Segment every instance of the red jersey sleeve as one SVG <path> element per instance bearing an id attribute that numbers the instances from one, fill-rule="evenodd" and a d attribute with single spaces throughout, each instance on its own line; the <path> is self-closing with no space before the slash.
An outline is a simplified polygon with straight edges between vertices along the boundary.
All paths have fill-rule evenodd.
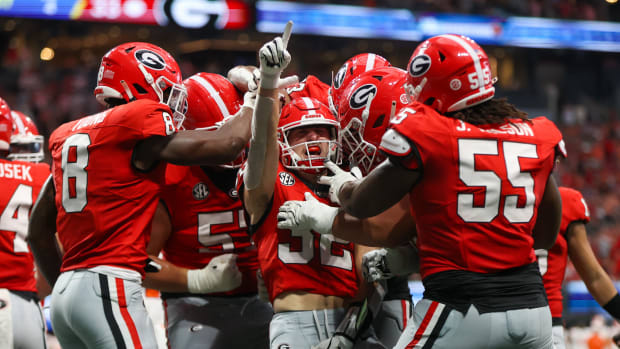
<path id="1" fill-rule="evenodd" d="M 562 211 L 562 220 L 560 232 L 565 235 L 569 225 L 574 222 L 578 221 L 586 223 L 590 222 L 590 213 L 587 204 L 585 200 L 579 191 L 565 187 L 560 187 L 559 190 L 561 195 L 563 208 Z"/>
<path id="2" fill-rule="evenodd" d="M 418 144 L 412 136 L 412 130 L 421 130 L 415 133 L 415 137 L 426 137 L 420 131 L 424 130 L 427 118 L 432 118 L 439 117 L 435 112 L 418 103 L 411 103 L 401 109 L 391 121 L 388 129 L 383 136 L 380 145 L 380 150 L 387 154 L 391 161 L 398 163 L 406 168 L 414 170 L 423 168 L 423 161 Z"/>
<path id="3" fill-rule="evenodd" d="M 164 104 L 150 101 L 146 101 L 145 106 L 137 105 L 136 108 L 144 108 L 139 111 L 145 116 L 141 119 L 143 123 L 141 128 L 144 138 L 147 138 L 151 136 L 167 136 L 177 132 L 172 116 L 172 112 L 168 106 Z"/>
<path id="4" fill-rule="evenodd" d="M 322 82 L 317 77 L 312 75 L 308 75 L 304 80 L 297 84 L 291 87 L 287 88 L 287 92 L 291 99 L 299 98 L 304 97 L 309 97 L 317 99 L 324 104 L 328 106 L 328 91 L 330 87 L 329 85 Z"/>

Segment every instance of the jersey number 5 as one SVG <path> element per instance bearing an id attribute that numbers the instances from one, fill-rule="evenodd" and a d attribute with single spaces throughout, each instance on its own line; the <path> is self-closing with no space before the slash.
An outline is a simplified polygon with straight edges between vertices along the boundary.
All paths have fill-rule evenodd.
<path id="1" fill-rule="evenodd" d="M 89 162 L 88 146 L 92 143 L 88 134 L 74 134 L 66 139 L 63 145 L 61 156 L 61 165 L 63 173 L 62 180 L 62 203 L 64 210 L 68 213 L 72 213 L 81 212 L 87 204 L 87 192 L 88 174 L 85 169 Z"/>
<path id="2" fill-rule="evenodd" d="M 477 170 L 475 163 L 476 155 L 498 155 L 499 144 L 497 140 L 465 139 L 458 139 L 459 161 L 459 177 L 468 187 L 485 187 L 484 200 L 484 206 L 474 206 L 474 193 L 458 193 L 457 198 L 458 205 L 457 214 L 466 222 L 490 222 L 499 215 L 500 205 L 502 194 L 502 178 L 492 171 L 488 170 Z M 504 162 L 506 169 L 507 179 L 513 187 L 523 188 L 525 193 L 525 204 L 522 208 L 517 205 L 518 201 L 518 195 L 505 195 L 503 211 L 504 216 L 510 223 L 526 223 L 532 219 L 534 212 L 534 206 L 536 198 L 534 192 L 534 180 L 530 173 L 521 171 L 519 158 L 538 158 L 537 150 L 535 144 L 512 142 L 505 141 L 501 144 L 503 148 Z"/>

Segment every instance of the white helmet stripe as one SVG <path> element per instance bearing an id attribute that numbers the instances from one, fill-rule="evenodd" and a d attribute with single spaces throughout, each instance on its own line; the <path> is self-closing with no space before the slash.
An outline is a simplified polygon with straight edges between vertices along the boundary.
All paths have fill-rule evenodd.
<path id="1" fill-rule="evenodd" d="M 25 132 L 25 127 L 21 119 L 18 114 L 13 111 L 11 111 L 11 114 L 13 118 L 13 120 L 16 124 L 18 129 L 18 133 L 20 134 L 24 134 Z"/>
<path id="2" fill-rule="evenodd" d="M 308 109 L 308 114 L 316 114 L 316 110 L 315 110 L 317 107 L 310 97 L 302 97 L 302 99 L 304 103 L 309 110 Z"/>
<path id="3" fill-rule="evenodd" d="M 371 70 L 375 68 L 375 61 L 376 55 L 372 53 L 369 53 L 367 57 L 366 68 L 365 66 L 365 71 L 367 71 Z"/>
<path id="4" fill-rule="evenodd" d="M 218 107 L 224 118 L 229 117 L 230 113 L 225 103 L 222 99 L 219 93 L 207 80 L 202 77 L 198 76 L 193 76 L 189 78 L 198 83 L 207 90 L 210 95 L 216 103 Z"/>
<path id="5" fill-rule="evenodd" d="M 481 64 L 478 55 L 473 48 L 469 43 L 458 36 L 448 34 L 440 36 L 454 41 L 460 45 L 465 49 L 472 59 L 475 67 L 478 79 L 479 91 L 483 91 L 485 88 L 484 80 L 484 76 Z"/>

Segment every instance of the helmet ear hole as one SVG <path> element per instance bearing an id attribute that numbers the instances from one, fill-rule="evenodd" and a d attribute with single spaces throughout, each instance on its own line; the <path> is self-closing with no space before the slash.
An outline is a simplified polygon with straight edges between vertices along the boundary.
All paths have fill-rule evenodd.
<path id="1" fill-rule="evenodd" d="M 372 128 L 376 128 L 382 126 L 383 122 L 385 118 L 385 114 L 381 114 L 377 119 L 372 126 Z"/>
<path id="2" fill-rule="evenodd" d="M 133 86 L 138 93 L 141 94 L 147 94 L 148 92 L 145 88 L 140 85 L 136 83 L 134 83 Z"/>
<path id="3" fill-rule="evenodd" d="M 428 99 L 423 102 L 423 104 L 427 105 L 428 106 L 432 106 L 435 101 L 435 98 L 433 97 L 429 97 Z"/>
<path id="4" fill-rule="evenodd" d="M 446 58 L 446 56 L 440 51 L 438 51 L 439 57 L 441 62 L 443 62 Z"/>
<path id="5" fill-rule="evenodd" d="M 126 101 L 122 99 L 109 97 L 104 99 L 105 103 L 109 105 L 111 107 L 113 107 L 121 105 L 126 104 Z"/>

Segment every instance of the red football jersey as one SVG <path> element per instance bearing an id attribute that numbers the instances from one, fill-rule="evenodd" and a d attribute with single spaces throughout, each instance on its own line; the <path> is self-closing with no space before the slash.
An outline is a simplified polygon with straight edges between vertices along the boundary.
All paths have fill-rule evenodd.
<path id="1" fill-rule="evenodd" d="M 223 173 L 216 170 L 207 168 L 208 174 L 199 166 L 191 167 L 168 165 L 165 177 L 181 179 L 177 184 L 164 187 L 161 198 L 167 207 L 171 218 L 172 232 L 164 247 L 163 254 L 165 259 L 176 265 L 191 269 L 201 268 L 208 264 L 212 258 L 225 253 L 237 253 L 236 263 L 243 276 L 241 287 L 222 294 L 229 295 L 255 293 L 257 289 L 256 272 L 258 268 L 257 251 L 250 238 L 242 205 L 235 186 L 235 173 L 227 169 L 224 175 L 233 177 L 224 179 L 226 190 L 223 183 L 218 186 L 210 176 L 215 177 Z"/>
<path id="2" fill-rule="evenodd" d="M 355 268 L 353 251 L 354 247 L 352 243 L 336 238 L 331 235 L 323 235 L 310 231 L 296 231 L 277 229 L 277 215 L 279 208 L 286 200 L 305 200 L 304 192 L 313 192 L 302 180 L 279 163 L 278 173 L 271 205 L 259 225 L 254 227 L 253 237 L 258 249 L 258 257 L 260 269 L 272 302 L 281 293 L 294 291 L 351 298 L 356 294 L 358 287 L 358 280 Z M 328 199 L 322 198 L 313 193 L 315 198 L 323 203 L 332 205 Z M 238 179 L 239 187 L 241 187 L 244 173 L 240 170 Z"/>
<path id="3" fill-rule="evenodd" d="M 328 102 L 328 93 L 330 86 L 320 81 L 317 77 L 312 75 L 308 75 L 304 80 L 295 85 L 291 87 L 287 88 L 287 92 L 290 96 L 291 100 L 296 98 L 307 97 L 315 98 L 325 105 L 329 105 Z"/>
<path id="4" fill-rule="evenodd" d="M 176 132 L 169 107 L 163 104 L 148 100 L 139 100 L 61 125 L 50 137 L 50 149 L 53 159 L 52 171 L 56 190 L 56 205 L 58 209 L 57 226 L 60 241 L 65 250 L 61 271 L 83 268 L 89 268 L 102 265 L 125 268 L 137 271 L 144 275 L 143 269 L 147 257 L 146 248 L 150 234 L 152 218 L 156 208 L 160 187 L 163 183 L 165 166 L 161 163 L 145 174 L 132 167 L 132 154 L 137 142 L 152 136 L 165 136 Z"/>
<path id="5" fill-rule="evenodd" d="M 511 123 L 477 126 L 452 118 L 441 116 L 427 106 L 415 103 L 404 108 L 391 121 L 391 125 L 382 140 L 381 149 L 394 156 L 399 156 L 403 165 L 412 168 L 421 167 L 422 178 L 411 190 L 411 203 L 418 230 L 418 242 L 422 278 L 445 270 L 463 270 L 481 273 L 491 273 L 535 262 L 532 231 L 546 183 L 553 168 L 557 150 L 562 150 L 562 136 L 556 126 L 544 117 L 533 119 L 531 123 L 515 120 Z M 408 139 L 415 147 L 396 142 L 399 134 Z M 417 163 L 414 151 L 418 152 L 421 163 Z"/>
<path id="6" fill-rule="evenodd" d="M 587 223 L 590 221 L 590 214 L 586 203 L 580 192 L 566 187 L 559 187 L 562 200 L 562 219 L 559 233 L 556 242 L 548 252 L 546 259 L 539 256 L 539 263 L 541 267 L 541 272 L 551 311 L 552 317 L 561 318 L 563 309 L 561 288 L 565 275 L 567 260 L 567 248 L 566 233 L 570 224 L 577 221 Z"/>
<path id="7" fill-rule="evenodd" d="M 33 257 L 25 240 L 27 233 L 30 212 L 43 185 L 50 174 L 50 167 L 44 163 L 32 163 L 23 161 L 0 159 L 0 184 L 3 188 L 0 192 L 0 275 L 0 288 L 5 288 L 11 290 L 37 292 L 36 286 Z"/>

